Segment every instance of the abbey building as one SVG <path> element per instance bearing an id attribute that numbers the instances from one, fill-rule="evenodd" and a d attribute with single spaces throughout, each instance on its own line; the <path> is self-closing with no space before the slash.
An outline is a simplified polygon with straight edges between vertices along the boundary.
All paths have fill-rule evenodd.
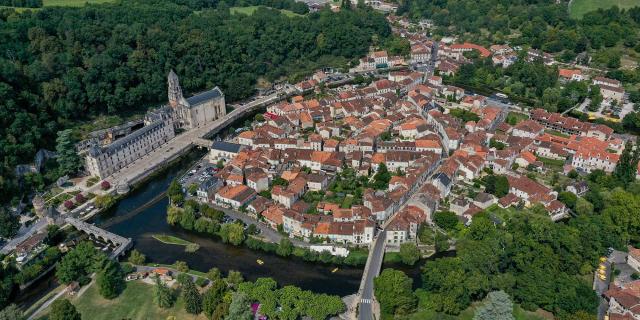
<path id="1" fill-rule="evenodd" d="M 114 173 L 161 146 L 173 138 L 177 129 L 189 130 L 216 120 L 226 115 L 225 97 L 222 91 L 217 87 L 188 98 L 184 97 L 179 82 L 178 76 L 171 70 L 168 76 L 168 100 L 169 104 L 150 111 L 144 116 L 143 126 L 137 125 L 124 129 L 120 126 L 94 132 L 90 138 L 78 144 L 79 151 L 85 154 L 85 169 L 93 176 L 104 178 Z M 116 133 L 126 132 L 127 134 L 115 140 L 112 140 Z"/>
<path id="2" fill-rule="evenodd" d="M 176 128 L 191 129 L 220 118 L 226 115 L 225 97 L 221 90 L 217 87 L 185 99 L 182 92 L 177 75 L 171 70 L 168 76 L 168 97 L 169 105 L 173 111 Z"/>

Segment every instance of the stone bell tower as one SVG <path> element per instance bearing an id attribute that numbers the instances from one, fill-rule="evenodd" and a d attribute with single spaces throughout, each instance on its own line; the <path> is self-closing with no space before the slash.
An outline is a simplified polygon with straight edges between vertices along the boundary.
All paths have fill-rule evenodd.
<path id="1" fill-rule="evenodd" d="M 187 107 L 188 105 L 187 101 L 183 96 L 178 77 L 172 69 L 168 75 L 168 97 L 169 105 L 175 109 L 179 107 L 177 106 L 182 106 Z"/>

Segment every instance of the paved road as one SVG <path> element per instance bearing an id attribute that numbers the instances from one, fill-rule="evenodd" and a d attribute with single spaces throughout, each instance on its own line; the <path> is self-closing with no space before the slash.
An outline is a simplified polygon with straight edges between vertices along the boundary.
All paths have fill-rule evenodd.
<path id="1" fill-rule="evenodd" d="M 232 209 L 222 207 L 215 205 L 209 205 L 216 209 L 224 212 L 225 214 L 233 219 L 238 219 L 242 221 L 248 225 L 253 224 L 257 226 L 261 231 L 261 236 L 275 243 L 279 243 L 284 236 L 263 223 L 260 222 L 250 217 L 246 214 Z M 312 244 L 306 242 L 295 239 L 290 239 L 292 243 L 296 246 L 303 247 L 308 247 Z"/>
<path id="2" fill-rule="evenodd" d="M 427 183 L 431 180 L 437 169 L 417 187 L 413 188 L 409 191 L 409 195 L 392 215 L 381 227 L 382 230 L 371 245 L 368 258 L 359 291 L 360 300 L 358 302 L 359 308 L 358 319 L 363 320 L 373 320 L 376 315 L 373 304 L 375 297 L 373 289 L 374 285 L 373 281 L 375 277 L 379 275 L 384 255 L 386 239 L 386 231 L 384 231 L 397 215 L 415 194 L 419 190 Z M 444 159 L 439 160 L 437 166 L 441 165 Z"/>
<path id="3" fill-rule="evenodd" d="M 379 275 L 384 255 L 384 251 L 386 239 L 386 232 L 382 231 L 376 238 L 374 243 L 370 251 L 365 272 L 363 275 L 365 281 L 360 295 L 358 318 L 360 320 L 374 320 L 374 302 L 375 298 L 374 291 L 374 278 Z"/>
<path id="4" fill-rule="evenodd" d="M 237 107 L 222 118 L 180 134 L 158 148 L 142 157 L 133 163 L 120 170 L 107 178 L 116 186 L 118 182 L 125 181 L 130 184 L 137 182 L 159 167 L 170 161 L 191 147 L 195 142 L 200 141 L 210 133 L 227 125 L 232 121 L 243 115 L 246 112 L 251 110 L 258 105 L 268 104 L 279 100 L 282 96 L 282 94 L 287 95 L 293 93 L 292 88 L 288 88 L 273 94 Z"/>

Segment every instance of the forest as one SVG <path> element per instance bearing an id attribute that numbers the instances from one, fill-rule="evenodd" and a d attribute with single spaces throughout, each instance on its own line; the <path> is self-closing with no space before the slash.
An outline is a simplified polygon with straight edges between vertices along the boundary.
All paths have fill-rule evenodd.
<path id="1" fill-rule="evenodd" d="M 502 43 L 507 41 L 512 45 L 524 45 L 552 53 L 563 53 L 565 59 L 569 59 L 589 49 L 597 50 L 614 47 L 619 44 L 640 51 L 637 32 L 640 24 L 640 6 L 627 10 L 620 10 L 616 7 L 606 10 L 599 10 L 585 14 L 581 20 L 572 19 L 569 14 L 566 1 L 544 0 L 466 0 L 452 1 L 442 0 L 434 1 L 406 0 L 399 8 L 398 14 L 404 14 L 414 18 L 431 18 L 438 27 L 436 34 L 453 34 L 462 35 L 483 44 Z"/>
<path id="2" fill-rule="evenodd" d="M 276 10 L 261 8 L 250 16 L 229 13 L 229 5 L 261 4 L 272 5 L 301 13 L 307 12 L 292 0 L 206 1 L 186 1 L 177 3 L 164 0 L 141 1 L 133 0 L 114 4 L 92 5 L 81 8 L 46 8 L 18 13 L 12 9 L 0 9 L 0 203 L 17 202 L 21 191 L 41 188 L 56 176 L 30 176 L 18 181 L 14 173 L 15 165 L 33 162 L 34 154 L 41 148 L 54 149 L 57 132 L 92 120 L 99 116 L 138 113 L 166 101 L 166 75 L 171 68 L 175 70 L 187 95 L 218 85 L 223 89 L 228 101 L 243 99 L 252 94 L 258 78 L 273 81 L 288 77 L 295 80 L 324 65 L 343 65 L 366 53 L 373 34 L 384 40 L 390 35 L 390 29 L 383 16 L 367 9 L 347 10 L 337 13 L 327 10 L 298 17 L 287 17 Z"/>
<path id="3" fill-rule="evenodd" d="M 43 6 L 43 1 L 41 0 L 0 0 L 0 6 L 15 7 L 35 8 L 39 8 Z"/>

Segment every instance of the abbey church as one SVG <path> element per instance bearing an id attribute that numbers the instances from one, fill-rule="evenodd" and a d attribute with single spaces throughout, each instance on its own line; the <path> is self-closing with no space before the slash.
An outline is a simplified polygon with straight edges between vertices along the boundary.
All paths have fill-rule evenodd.
<path id="1" fill-rule="evenodd" d="M 190 130 L 214 121 L 226 115 L 225 95 L 217 86 L 209 91 L 202 92 L 188 98 L 184 98 L 178 77 L 172 69 L 168 76 L 168 105 L 164 105 L 157 109 L 147 112 L 143 121 L 132 122 L 132 125 L 127 124 L 91 133 L 90 138 L 78 144 L 78 150 L 85 154 L 85 169 L 93 176 L 103 178 L 108 176 L 128 165 L 174 138 L 176 129 Z"/>
<path id="2" fill-rule="evenodd" d="M 217 86 L 209 91 L 202 92 L 191 97 L 185 99 L 180 86 L 178 77 L 172 69 L 168 76 L 168 96 L 169 106 L 174 110 L 174 124 L 176 128 L 187 129 L 191 129 L 220 118 L 226 115 L 225 97 L 221 90 Z"/>

